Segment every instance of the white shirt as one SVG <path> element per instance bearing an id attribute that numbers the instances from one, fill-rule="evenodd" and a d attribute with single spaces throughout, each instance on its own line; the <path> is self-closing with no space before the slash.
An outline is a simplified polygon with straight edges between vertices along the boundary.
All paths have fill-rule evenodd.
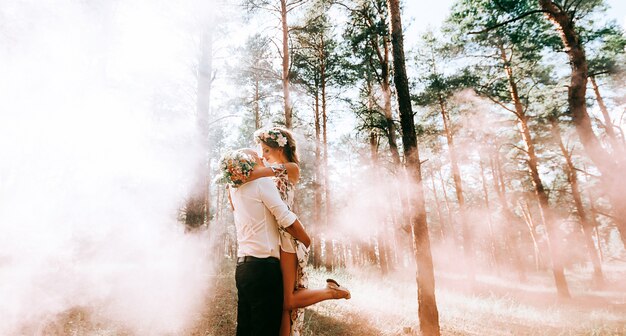
<path id="1" fill-rule="evenodd" d="M 231 199 L 234 209 L 234 218 L 237 234 L 238 248 L 237 257 L 250 256 L 262 258 L 273 256 L 279 259 L 280 255 L 278 224 L 282 227 L 288 227 L 296 221 L 297 217 L 282 200 L 272 178 L 264 177 L 247 183 L 237 188 L 229 188 Z"/>

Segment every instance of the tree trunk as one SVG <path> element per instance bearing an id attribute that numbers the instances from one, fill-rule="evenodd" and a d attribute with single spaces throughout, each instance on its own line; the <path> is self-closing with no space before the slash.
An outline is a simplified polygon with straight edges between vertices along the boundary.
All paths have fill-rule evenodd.
<path id="1" fill-rule="evenodd" d="M 596 210 L 594 204 L 594 198 L 592 193 L 591 190 L 587 190 L 587 192 L 589 200 L 590 207 L 589 209 L 591 225 L 595 229 L 594 231 L 596 239 L 598 246 L 598 255 L 601 263 L 602 263 L 604 256 L 603 258 L 601 239 L 599 235 L 598 228 L 599 224 L 597 221 L 596 217 L 597 215 Z"/>
<path id="2" fill-rule="evenodd" d="M 369 42 L 372 48 L 376 52 L 376 56 L 380 65 L 380 76 L 378 79 L 383 95 L 383 110 L 386 121 L 385 130 L 387 137 L 391 154 L 393 161 L 396 166 L 400 166 L 400 157 L 397 145 L 396 134 L 396 127 L 392 115 L 391 101 L 392 99 L 390 79 L 390 65 L 389 52 L 390 42 L 387 36 L 382 36 L 383 41 L 382 45 L 383 49 L 381 51 L 381 46 L 379 42 L 379 35 L 372 33 Z M 372 30 L 376 29 L 376 23 L 369 17 L 365 16 L 364 19 L 368 21 L 368 25 Z"/>
<path id="3" fill-rule="evenodd" d="M 378 176 L 378 134 L 375 133 L 377 132 L 371 131 L 369 136 L 370 150 L 371 168 L 373 172 L 374 178 L 377 178 Z"/>
<path id="4" fill-rule="evenodd" d="M 261 127 L 260 118 L 260 108 L 259 103 L 260 99 L 259 88 L 260 84 L 258 79 L 256 80 L 255 81 L 255 90 L 254 107 L 254 111 L 255 129 L 259 129 Z"/>
<path id="5" fill-rule="evenodd" d="M 390 268 L 389 265 L 389 250 L 387 240 L 387 217 L 379 221 L 383 226 L 377 232 L 381 271 L 383 275 L 388 274 Z M 372 178 L 376 181 L 378 181 L 380 177 L 378 169 L 378 134 L 372 130 L 369 137 L 370 149 L 370 157 L 372 174 Z M 387 213 L 392 212 L 391 206 L 389 203 Z"/>
<path id="6" fill-rule="evenodd" d="M 488 191 L 486 178 L 485 176 L 483 160 L 482 155 L 480 155 L 479 162 L 480 169 L 481 173 L 481 177 L 482 187 L 485 203 L 485 207 L 487 211 L 487 218 L 489 233 L 489 240 L 490 254 L 492 262 L 497 274 L 499 274 L 499 268 L 500 264 L 497 252 L 495 235 L 493 229 L 493 225 L 491 215 L 491 210 Z"/>
<path id="7" fill-rule="evenodd" d="M 527 161 L 531 179 L 538 202 L 542 220 L 546 228 L 549 244 L 550 255 L 552 260 L 552 269 L 558 294 L 561 297 L 567 298 L 571 297 L 569 291 L 560 254 L 560 236 L 558 230 L 555 226 L 554 219 L 549 204 L 549 199 L 538 171 L 538 160 L 536 154 L 534 142 L 533 142 L 528 124 L 529 117 L 525 113 L 525 111 L 520 99 L 517 86 L 510 63 L 503 45 L 499 43 L 500 54 L 507 76 L 511 98 L 514 104 L 515 110 L 515 114 L 518 120 L 521 134 L 526 147 L 525 153 L 529 156 Z"/>
<path id="8" fill-rule="evenodd" d="M 461 225 L 463 240 L 463 248 L 465 259 L 465 269 L 467 273 L 469 282 L 473 283 L 475 279 L 473 263 L 473 258 L 472 237 L 471 232 L 467 224 L 467 217 L 465 209 L 465 201 L 463 193 L 462 184 L 455 145 L 451 129 L 450 128 L 450 119 L 446 109 L 444 99 L 440 94 L 438 100 L 448 147 L 451 166 L 457 199 L 459 206 L 459 220 Z"/>
<path id="9" fill-rule="evenodd" d="M 557 119 L 555 118 L 550 120 L 551 124 L 551 129 L 553 137 L 557 142 L 566 162 L 566 172 L 571 188 L 573 197 L 580 223 L 587 251 L 594 269 L 593 280 L 596 285 L 601 285 L 603 281 L 603 276 L 601 264 L 593 239 L 593 227 L 589 221 L 583 205 L 582 197 L 579 190 L 577 173 L 574 165 L 571 159 L 571 154 L 567 149 L 563 143 L 560 130 Z"/>
<path id="10" fill-rule="evenodd" d="M 383 36 L 382 51 L 380 47 L 379 38 L 378 34 L 372 34 L 370 41 L 372 49 L 376 51 L 376 55 L 380 64 L 380 77 L 377 76 L 383 95 L 383 112 L 385 116 L 385 132 L 389 146 L 390 153 L 394 164 L 394 169 L 400 166 L 401 162 L 400 156 L 397 144 L 396 133 L 396 125 L 393 119 L 391 82 L 390 59 L 390 42 L 387 36 Z M 400 210 L 402 214 L 401 218 L 403 222 L 402 227 L 410 227 L 406 221 L 407 217 L 405 212 L 408 207 L 408 200 L 405 192 L 403 192 L 400 186 L 397 186 L 400 199 L 402 206 Z M 369 27 L 374 29 L 377 24 L 367 17 Z M 370 110 L 373 110 L 373 106 L 370 106 Z M 369 90 L 372 92 L 370 85 Z"/>
<path id="11" fill-rule="evenodd" d="M 586 90 L 588 74 L 588 64 L 586 58 L 585 51 L 575 26 L 577 21 L 570 17 L 570 14 L 550 0 L 538 0 L 540 6 L 546 13 L 546 17 L 555 25 L 567 52 L 571 69 L 571 76 L 568 94 L 569 111 L 586 153 L 598 168 L 602 175 L 601 179 L 608 194 L 615 214 L 613 218 L 619 231 L 622 242 L 626 247 L 626 197 L 622 196 L 625 189 L 626 180 L 621 177 L 626 168 L 626 158 L 620 155 L 612 156 L 602 147 L 600 142 L 593 130 L 586 106 Z"/>
<path id="12" fill-rule="evenodd" d="M 506 187 L 504 183 L 504 175 L 500 159 L 500 155 L 498 151 L 494 151 L 492 158 L 490 162 L 492 173 L 494 177 L 493 181 L 495 190 L 501 207 L 502 215 L 508 226 L 511 227 L 518 222 L 514 214 L 509 207 L 509 202 L 506 196 Z M 525 265 L 520 255 L 521 251 L 518 236 L 520 236 L 520 230 L 518 230 L 518 234 L 512 237 L 509 234 L 505 235 L 504 243 L 510 248 L 512 247 L 512 260 L 517 268 L 520 281 L 524 282 L 528 279 L 525 270 Z"/>
<path id="13" fill-rule="evenodd" d="M 330 226 L 332 209 L 331 205 L 330 194 L 328 160 L 328 149 L 327 126 L 327 107 L 326 103 L 327 99 L 326 94 L 326 75 L 324 66 L 322 65 L 320 74 L 321 84 L 322 122 L 323 153 L 323 167 L 324 171 L 323 175 L 324 179 L 325 213 L 325 228 L 326 232 L 330 232 Z M 333 265 L 333 248 L 332 241 L 326 240 L 326 269 L 331 272 Z"/>
<path id="14" fill-rule="evenodd" d="M 595 76 L 590 76 L 589 78 L 596 97 L 596 100 L 603 116 L 604 122 L 604 127 L 609 138 L 614 151 L 617 150 L 616 141 L 616 136 L 613 123 L 612 122 L 608 110 L 600 93 L 599 88 L 597 84 Z"/>
<path id="15" fill-rule="evenodd" d="M 210 207 L 209 202 L 210 192 L 210 166 L 208 134 L 209 128 L 209 117 L 210 99 L 212 80 L 211 76 L 212 72 L 213 50 L 213 28 L 211 23 L 203 32 L 201 37 L 200 54 L 197 76 L 197 101 L 196 105 L 197 121 L 197 125 L 202 144 L 203 156 L 204 160 L 198 167 L 196 173 L 196 182 L 186 203 L 185 212 L 185 224 L 188 229 L 194 229 L 206 223 L 210 217 Z"/>
<path id="16" fill-rule="evenodd" d="M 433 191 L 433 195 L 437 213 L 439 221 L 441 239 L 442 243 L 447 241 L 447 236 L 445 228 L 445 222 L 439 201 L 438 193 L 437 192 L 435 182 L 434 173 L 431 172 L 430 176 L 431 178 L 431 183 Z"/>
<path id="17" fill-rule="evenodd" d="M 422 334 L 426 336 L 439 336 L 440 332 L 438 312 L 435 295 L 435 281 L 426 213 L 424 196 L 422 185 L 420 161 L 414 121 L 405 62 L 402 27 L 399 0 L 388 0 L 387 3 L 389 8 L 392 38 L 394 73 L 394 77 L 400 114 L 403 144 L 408 175 L 417 185 L 415 192 L 411 193 L 412 199 L 413 211 L 410 212 L 414 254 L 417 268 L 418 306 L 418 315 Z"/>
<path id="18" fill-rule="evenodd" d="M 316 269 L 322 265 L 322 252 L 321 237 L 323 221 L 322 220 L 322 182 L 320 169 L 320 165 L 316 164 L 314 167 L 314 177 L 315 181 L 314 186 L 314 209 L 313 214 L 315 231 L 314 232 L 313 247 L 312 251 L 313 257 L 313 265 Z M 319 96 L 316 92 L 315 97 L 315 117 L 315 162 L 317 163 L 321 162 L 321 138 L 320 111 Z"/>
<path id="19" fill-rule="evenodd" d="M 527 225 L 528 229 L 533 245 L 534 256 L 535 264 L 535 271 L 537 272 L 542 269 L 542 260 L 540 250 L 536 236 L 536 226 L 534 223 L 530 209 L 527 203 L 520 206 L 523 217 Z"/>
<path id="20" fill-rule="evenodd" d="M 384 44 L 384 49 L 381 73 L 382 71 L 382 80 L 381 87 L 383 92 L 384 104 L 384 110 L 386 121 L 386 130 L 391 154 L 392 154 L 393 161 L 396 166 L 400 165 L 400 158 L 396 138 L 396 127 L 393 118 L 391 103 L 392 95 L 390 82 L 389 59 L 389 40 L 385 37 L 383 38 Z"/>
<path id="21" fill-rule="evenodd" d="M 284 100 L 285 128 L 292 129 L 292 110 L 290 98 L 289 77 L 289 70 L 290 60 L 288 35 L 287 12 L 287 0 L 280 0 L 281 8 L 282 45 L 282 81 Z"/>
<path id="22" fill-rule="evenodd" d="M 438 168 L 438 173 L 444 199 L 444 204 L 445 202 L 448 218 L 448 235 L 452 238 L 451 241 L 458 245 L 458 238 L 456 233 L 455 224 L 453 220 L 452 210 L 450 204 L 449 198 L 447 194 L 445 183 L 440 168 Z"/>
<path id="23" fill-rule="evenodd" d="M 380 261 L 381 271 L 383 275 L 387 275 L 390 271 L 389 262 L 389 253 L 388 240 L 386 232 L 386 227 L 383 227 L 378 233 L 378 239 L 379 257 Z M 386 220 L 382 222 L 386 225 Z"/>

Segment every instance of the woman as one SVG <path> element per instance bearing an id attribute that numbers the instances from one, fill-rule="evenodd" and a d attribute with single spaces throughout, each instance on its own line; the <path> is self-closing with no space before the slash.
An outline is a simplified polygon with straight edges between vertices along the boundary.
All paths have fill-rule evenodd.
<path id="1" fill-rule="evenodd" d="M 322 301 L 332 299 L 350 298 L 350 293 L 346 288 L 342 287 L 333 279 L 328 279 L 326 288 L 320 289 L 307 289 L 307 279 L 304 269 L 308 259 L 308 249 L 284 230 L 280 230 L 280 241 L 281 245 L 280 262 L 283 277 L 284 299 L 284 308 L 280 336 L 301 336 L 304 316 L 303 308 Z M 255 167 L 250 176 L 249 181 L 260 177 L 273 176 L 281 196 L 290 209 L 293 208 L 295 185 L 298 181 L 300 174 L 296 149 L 296 143 L 292 134 L 288 130 L 275 127 L 267 130 L 257 130 L 254 135 L 255 141 L 260 144 L 263 158 L 270 163 L 271 167 Z"/>

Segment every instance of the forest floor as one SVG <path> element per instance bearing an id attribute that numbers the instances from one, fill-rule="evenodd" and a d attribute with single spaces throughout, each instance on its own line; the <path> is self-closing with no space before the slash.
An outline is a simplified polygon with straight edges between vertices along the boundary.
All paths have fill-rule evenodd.
<path id="1" fill-rule="evenodd" d="M 626 262 L 604 266 L 606 280 L 603 289 L 592 289 L 590 285 L 591 274 L 583 269 L 567 273 L 572 299 L 557 299 L 549 274 L 530 277 L 523 283 L 516 279 L 478 275 L 473 286 L 469 286 L 465 277 L 437 272 L 437 299 L 442 335 L 478 335 L 482 336 L 501 335 L 626 335 Z M 319 270 L 309 269 L 309 280 L 311 288 L 324 286 L 326 278 L 331 277 L 350 289 L 352 294 L 352 300 L 333 300 L 320 303 L 305 310 L 305 336 L 419 335 L 419 326 L 417 318 L 417 293 L 413 270 L 405 270 L 382 278 L 378 270 L 361 270 L 357 273 L 344 271 L 329 273 Z M 236 308 L 236 292 L 234 280 L 234 261 L 227 261 L 213 277 L 215 281 L 211 291 L 207 295 L 204 311 L 198 312 L 195 325 L 183 334 L 189 336 L 226 336 L 235 334 Z M 110 329 L 105 325 L 93 325 L 81 310 L 72 310 L 42 331 L 44 335 L 68 336 L 73 335 L 132 335 L 116 329 Z"/>
<path id="2" fill-rule="evenodd" d="M 589 289 L 591 274 L 581 269 L 576 275 L 568 274 L 572 299 L 557 299 L 548 276 L 527 279 L 527 285 L 515 280 L 503 280 L 496 277 L 478 276 L 475 284 L 470 289 L 465 278 L 446 274 L 437 274 L 437 297 L 442 335 L 626 335 L 626 264 L 613 267 L 605 266 L 606 279 L 604 289 Z M 362 271 L 358 274 L 338 273 L 329 274 L 323 271 L 310 269 L 309 274 L 311 287 L 322 286 L 327 277 L 333 277 L 352 291 L 352 300 L 325 301 L 305 310 L 305 336 L 355 335 L 418 335 L 417 306 L 417 292 L 413 272 L 380 278 L 377 271 Z M 189 334 L 195 336 L 234 335 L 236 291 L 234 287 L 234 268 L 227 265 L 217 277 L 217 284 L 207 301 L 207 308 L 198 324 Z"/>

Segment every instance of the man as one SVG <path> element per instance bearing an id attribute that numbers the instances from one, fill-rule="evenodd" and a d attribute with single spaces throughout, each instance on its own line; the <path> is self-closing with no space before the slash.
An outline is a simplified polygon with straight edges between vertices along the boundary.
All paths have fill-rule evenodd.
<path id="1" fill-rule="evenodd" d="M 235 279 L 238 292 L 237 336 L 275 336 L 279 334 L 283 304 L 283 293 L 282 276 L 279 263 L 280 251 L 278 226 L 282 227 L 308 247 L 311 241 L 296 216 L 282 200 L 272 178 L 263 177 L 236 187 L 229 188 L 229 197 L 233 206 L 238 245 Z M 250 161 L 260 164 L 259 156 L 252 150 L 239 150 L 248 156 Z M 247 167 L 255 165 L 240 159 L 229 161 L 233 164 Z"/>

